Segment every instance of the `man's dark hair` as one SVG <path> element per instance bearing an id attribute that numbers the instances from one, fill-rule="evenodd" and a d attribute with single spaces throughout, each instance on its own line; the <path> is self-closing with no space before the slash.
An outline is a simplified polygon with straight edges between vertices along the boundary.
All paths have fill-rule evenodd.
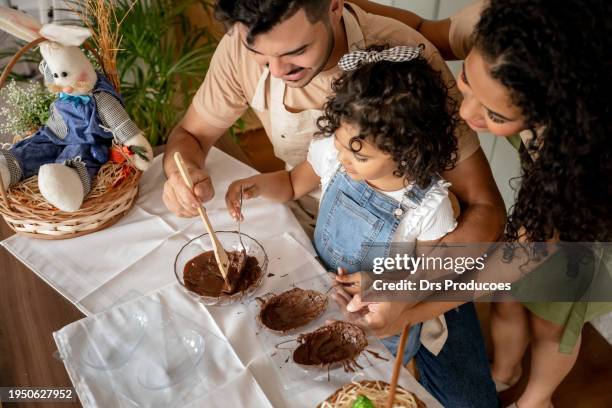
<path id="1" fill-rule="evenodd" d="M 308 19 L 312 24 L 320 21 L 325 14 L 330 4 L 330 0 L 220 0 L 216 3 L 215 10 L 215 17 L 229 28 L 236 23 L 242 23 L 248 28 L 247 41 L 251 45 L 257 35 L 268 32 L 275 26 L 296 14 L 300 9 L 304 9 Z"/>

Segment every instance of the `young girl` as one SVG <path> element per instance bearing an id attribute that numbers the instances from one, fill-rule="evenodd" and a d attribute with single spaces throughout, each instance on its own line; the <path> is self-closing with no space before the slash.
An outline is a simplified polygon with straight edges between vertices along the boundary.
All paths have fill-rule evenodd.
<path id="1" fill-rule="evenodd" d="M 314 245 L 320 258 L 328 270 L 342 270 L 348 273 L 371 270 L 372 251 L 384 247 L 388 256 L 390 243 L 418 244 L 438 240 L 457 226 L 448 192 L 448 184 L 439 175 L 454 165 L 457 146 L 453 132 L 456 125 L 456 102 L 448 96 L 446 86 L 437 73 L 419 55 L 422 48 L 396 47 L 385 50 L 379 48 L 349 53 L 340 60 L 339 66 L 346 71 L 331 85 L 335 95 L 327 101 L 324 115 L 318 120 L 319 134 L 310 146 L 307 160 L 291 170 L 258 175 L 233 182 L 226 195 L 228 210 L 234 218 L 242 217 L 239 201 L 241 189 L 245 198 L 263 197 L 282 202 L 296 199 L 321 187 L 322 193 L 314 237 Z M 466 309 L 463 314 L 457 313 L 450 317 L 453 328 L 442 315 L 430 323 L 441 329 L 438 337 L 429 336 L 422 348 L 415 337 L 421 330 L 427 334 L 427 323 L 413 328 L 411 342 L 414 347 L 405 357 L 409 357 L 417 351 L 429 354 L 421 360 L 429 363 L 419 367 L 422 380 L 437 383 L 429 389 L 440 391 L 436 396 L 454 406 L 474 406 L 491 407 L 497 404 L 494 387 L 490 376 L 479 325 L 472 309 Z M 475 399 L 464 401 L 465 387 L 470 387 Z M 397 342 L 392 336 L 386 343 L 395 351 Z"/>

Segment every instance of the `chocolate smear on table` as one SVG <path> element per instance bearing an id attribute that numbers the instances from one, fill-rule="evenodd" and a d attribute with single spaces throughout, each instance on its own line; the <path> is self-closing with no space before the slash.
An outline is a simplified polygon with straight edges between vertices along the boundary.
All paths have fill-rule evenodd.
<path id="1" fill-rule="evenodd" d="M 336 363 L 341 364 L 346 372 L 354 372 L 358 368 L 363 368 L 355 361 L 368 345 L 366 335 L 363 329 L 358 326 L 351 323 L 340 321 L 336 321 L 320 328 L 310 333 L 300 335 L 297 340 L 300 344 L 293 354 L 293 358 L 294 362 L 304 365 L 310 365 L 329 366 Z"/>
<path id="2" fill-rule="evenodd" d="M 239 269 L 241 262 L 244 257 L 243 251 L 232 251 L 227 253 L 230 263 L 227 277 L 230 284 L 231 290 L 229 290 L 225 281 L 222 276 L 217 264 L 213 251 L 207 251 L 200 254 L 187 262 L 184 268 L 183 273 L 184 282 L 186 288 L 202 296 L 215 297 L 220 297 L 226 295 L 232 295 L 239 292 L 243 293 L 250 287 L 258 281 L 262 273 L 260 266 L 257 260 L 254 256 L 247 256 L 243 268 Z"/>
<path id="3" fill-rule="evenodd" d="M 282 332 L 286 332 L 306 325 L 317 318 L 326 310 L 327 304 L 327 297 L 322 293 L 312 290 L 304 290 L 297 287 L 277 295 L 269 294 L 257 299 L 260 304 L 260 312 L 258 318 L 262 325 L 273 331 Z"/>
<path id="4" fill-rule="evenodd" d="M 365 351 L 369 353 L 375 358 L 378 359 L 385 361 L 389 361 L 389 359 L 382 356 L 377 352 L 368 349 L 368 350 Z"/>

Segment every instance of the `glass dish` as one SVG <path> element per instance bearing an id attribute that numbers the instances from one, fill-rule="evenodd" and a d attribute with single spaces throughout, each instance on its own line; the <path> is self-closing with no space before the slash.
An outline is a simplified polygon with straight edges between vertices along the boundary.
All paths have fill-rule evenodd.
<path id="1" fill-rule="evenodd" d="M 267 274 L 268 260 L 267 254 L 261 244 L 253 238 L 246 234 L 235 231 L 218 231 L 216 233 L 219 240 L 226 251 L 242 251 L 242 247 L 239 237 L 240 235 L 248 256 L 252 256 L 256 258 L 261 269 L 261 274 L 258 280 L 245 291 L 236 293 L 232 295 L 225 295 L 217 297 L 207 296 L 200 295 L 189 290 L 185 285 L 183 277 L 183 270 L 188 261 L 200 254 L 204 252 L 213 250 L 213 246 L 208 233 L 206 233 L 194 238 L 182 247 L 175 258 L 174 269 L 175 276 L 180 285 L 187 293 L 195 298 L 204 305 L 226 305 L 233 304 L 242 300 L 250 298 L 262 283 Z"/>
<path id="2" fill-rule="evenodd" d="M 89 321 L 87 325 L 83 325 L 86 335 L 86 340 L 82 355 L 82 360 L 84 364 L 97 370 L 112 370 L 123 366 L 132 356 L 144 337 L 148 324 L 148 319 L 146 315 L 139 311 L 135 311 L 127 314 L 121 320 L 111 321 L 106 315 L 102 315 L 97 319 Z"/>
<path id="3" fill-rule="evenodd" d="M 151 338 L 153 350 L 157 350 L 157 358 L 144 360 L 137 371 L 138 373 L 138 380 L 141 386 L 147 389 L 157 390 L 167 388 L 184 380 L 195 372 L 197 367 L 204 355 L 205 343 L 204 339 L 202 335 L 192 330 L 184 330 L 172 334 L 168 337 L 157 335 Z"/>

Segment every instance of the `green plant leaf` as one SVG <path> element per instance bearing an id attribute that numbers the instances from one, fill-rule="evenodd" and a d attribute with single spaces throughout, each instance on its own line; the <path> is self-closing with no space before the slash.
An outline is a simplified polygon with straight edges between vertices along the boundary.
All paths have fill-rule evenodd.
<path id="1" fill-rule="evenodd" d="M 370 399 L 363 395 L 359 395 L 355 402 L 353 403 L 352 408 L 376 408 Z"/>
<path id="2" fill-rule="evenodd" d="M 146 154 L 147 152 L 145 148 L 141 146 L 130 146 L 130 151 L 131 151 L 142 159 L 146 161 L 149 161 L 149 159 Z"/>
<path id="3" fill-rule="evenodd" d="M 133 0 L 116 0 L 116 13 L 118 21 L 123 21 L 119 31 L 122 41 L 117 63 L 120 76 L 122 93 L 128 112 L 134 121 L 144 130 L 152 146 L 165 141 L 170 131 L 186 111 L 197 88 L 197 83 L 202 81 L 208 68 L 216 43 L 210 41 L 212 35 L 205 30 L 193 26 L 185 14 L 187 8 L 197 4 L 211 8 L 211 2 L 196 0 L 140 0 L 132 5 Z"/>

